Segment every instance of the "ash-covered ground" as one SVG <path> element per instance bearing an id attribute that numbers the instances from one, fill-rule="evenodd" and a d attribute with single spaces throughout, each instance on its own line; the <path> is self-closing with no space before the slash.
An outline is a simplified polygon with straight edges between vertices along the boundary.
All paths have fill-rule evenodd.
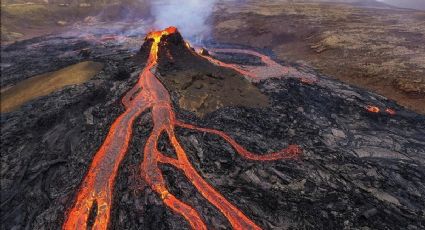
<path id="1" fill-rule="evenodd" d="M 191 73 L 199 63 L 192 63 L 190 58 L 179 58 L 174 54 L 174 62 L 167 62 L 160 56 L 160 79 L 168 89 L 173 98 L 175 111 L 179 119 L 192 124 L 224 131 L 249 150 L 260 153 L 272 152 L 294 144 L 301 145 L 303 153 L 299 160 L 281 160 L 269 162 L 253 162 L 240 157 L 227 142 L 215 135 L 177 128 L 178 137 L 195 167 L 201 176 L 263 229 L 425 229 L 425 116 L 407 110 L 381 96 L 329 79 L 304 66 L 294 66 L 302 72 L 318 75 L 319 81 L 315 83 L 304 83 L 289 76 L 252 83 L 268 100 L 268 106 L 255 107 L 237 106 L 225 106 L 201 116 L 192 111 L 185 110 L 179 105 L 180 91 L 168 86 L 166 78 L 188 69 Z M 87 83 L 69 87 L 30 102 L 13 112 L 1 114 L 1 215 L 2 229 L 59 229 L 96 151 L 102 143 L 111 124 L 123 110 L 120 97 L 135 84 L 147 58 L 146 47 L 137 54 L 113 43 L 97 44 L 70 38 L 42 37 L 2 47 L 2 86 L 15 84 L 34 75 L 56 70 L 86 60 L 104 63 L 104 69 Z M 135 122 L 133 135 L 129 150 L 121 166 L 115 186 L 110 229 L 186 229 L 191 228 L 184 219 L 164 206 L 161 200 L 140 177 L 140 164 L 143 158 L 141 151 L 152 128 L 151 112 L 146 112 Z M 193 187 L 181 172 L 165 164 L 162 168 L 170 192 L 196 209 L 211 229 L 230 229 L 227 219 Z M 252 57 L 226 54 L 215 56 L 223 61 L 259 65 L 258 60 Z M 159 149 L 170 156 L 175 155 L 165 135 L 158 144 Z M 208 67 L 192 84 L 201 84 L 212 67 Z M 368 104 L 381 108 L 380 113 L 372 113 L 365 109 Z M 384 111 L 388 108 L 396 110 L 395 116 Z M 221 84 L 215 81 L 205 81 L 209 84 Z"/>

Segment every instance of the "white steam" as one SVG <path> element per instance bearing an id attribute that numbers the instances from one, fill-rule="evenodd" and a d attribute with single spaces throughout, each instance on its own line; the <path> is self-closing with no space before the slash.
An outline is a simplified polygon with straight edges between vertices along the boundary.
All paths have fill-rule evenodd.
<path id="1" fill-rule="evenodd" d="M 204 37 L 209 35 L 211 29 L 207 22 L 208 17 L 210 16 L 217 1 L 215 0 L 163 0 L 159 1 L 152 1 L 151 13 L 154 18 L 154 23 L 155 29 L 163 29 L 169 26 L 173 26 L 177 27 L 184 37 L 188 39 L 195 39 L 198 43 Z"/>

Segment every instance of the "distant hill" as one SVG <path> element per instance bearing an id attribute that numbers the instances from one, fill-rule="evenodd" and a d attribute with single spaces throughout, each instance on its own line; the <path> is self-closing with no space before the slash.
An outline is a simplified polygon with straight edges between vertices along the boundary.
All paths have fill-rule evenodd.
<path id="1" fill-rule="evenodd" d="M 395 6 L 403 8 L 410 8 L 414 9 L 425 10 L 425 0 L 379 0 L 379 1 Z"/>
<path id="2" fill-rule="evenodd" d="M 286 3 L 328 3 L 326 4 L 332 3 L 343 4 L 347 4 L 364 7 L 371 7 L 388 8 L 392 7 L 392 6 L 385 3 L 386 0 L 380 0 L 382 1 L 374 0 L 281 0 L 281 2 Z M 235 0 L 233 1 L 244 2 L 249 2 L 249 0 Z M 393 0 L 395 1 L 397 1 L 398 0 Z M 388 0 L 391 1 L 393 1 L 392 0 Z M 418 0 L 421 1 L 423 0 Z"/>
<path id="3" fill-rule="evenodd" d="M 414 9 L 425 10 L 425 0 L 283 0 L 286 2 L 291 2 L 298 3 L 307 2 L 328 3 L 343 3 L 350 4 L 358 6 L 371 7 L 386 7 L 384 8 L 390 7 L 409 8 Z"/>

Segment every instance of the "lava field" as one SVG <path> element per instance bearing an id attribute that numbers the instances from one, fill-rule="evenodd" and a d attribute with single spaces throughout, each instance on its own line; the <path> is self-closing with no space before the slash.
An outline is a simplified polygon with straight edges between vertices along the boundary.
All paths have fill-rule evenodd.
<path id="1" fill-rule="evenodd" d="M 174 27 L 147 34 L 139 50 L 133 51 L 121 43 L 86 40 L 80 38 L 49 36 L 18 42 L 2 48 L 2 87 L 15 84 L 34 75 L 50 72 L 84 61 L 103 62 L 103 70 L 84 84 L 70 86 L 31 101 L 13 111 L 1 114 L 1 214 L 2 229 L 294 229 L 425 229 L 425 116 L 412 112 L 381 96 L 331 79 L 308 67 L 279 61 L 268 51 L 228 44 L 209 43 L 206 49 L 192 48 Z"/>

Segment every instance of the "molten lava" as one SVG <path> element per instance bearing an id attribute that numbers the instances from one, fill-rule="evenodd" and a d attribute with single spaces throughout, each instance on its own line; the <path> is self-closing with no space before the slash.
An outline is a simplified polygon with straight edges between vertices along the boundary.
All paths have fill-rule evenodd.
<path id="1" fill-rule="evenodd" d="M 231 64 L 225 63 L 214 58 L 208 55 L 203 54 L 202 57 L 219 66 L 232 69 L 238 72 L 242 75 L 246 77 L 253 82 L 257 82 L 266 79 L 273 78 L 277 78 L 285 75 L 297 78 L 304 83 L 308 83 L 311 84 L 316 82 L 319 80 L 314 75 L 308 74 L 303 73 L 303 74 L 294 68 L 283 66 L 273 60 L 269 57 L 263 54 L 253 51 L 249 50 L 235 49 L 210 49 L 211 53 L 234 53 L 245 54 L 260 58 L 262 62 L 266 66 L 240 66 L 235 64 Z M 202 48 L 200 52 L 206 53 Z"/>
<path id="2" fill-rule="evenodd" d="M 373 113 L 378 113 L 380 112 L 380 108 L 376 106 L 368 105 L 367 104 L 366 109 L 367 111 Z"/>
<path id="3" fill-rule="evenodd" d="M 390 108 L 386 108 L 385 112 L 388 114 L 393 116 L 396 115 L 396 111 L 395 110 Z"/>
<path id="4" fill-rule="evenodd" d="M 193 229 L 208 229 L 203 219 L 195 209 L 177 198 L 168 191 L 159 164 L 169 164 L 182 171 L 188 179 L 206 200 L 216 207 L 229 221 L 234 229 L 261 229 L 254 222 L 203 179 L 190 162 L 186 153 L 177 138 L 174 130 L 176 126 L 208 133 L 220 136 L 225 140 L 243 157 L 250 160 L 266 161 L 295 158 L 302 152 L 298 146 L 292 145 L 286 149 L 273 153 L 258 155 L 248 151 L 228 135 L 220 131 L 183 123 L 176 119 L 169 93 L 155 75 L 158 59 L 158 50 L 163 43 L 160 38 L 177 32 L 176 28 L 170 27 L 165 30 L 149 33 L 146 39 L 153 42 L 147 64 L 139 76 L 137 84 L 125 94 L 122 100 L 125 110 L 112 124 L 105 140 L 95 155 L 87 174 L 84 178 L 73 205 L 69 211 L 66 219 L 63 225 L 63 229 L 86 229 L 90 213 L 95 212 L 93 229 L 107 229 L 109 223 L 112 204 L 113 188 L 118 169 L 127 151 L 132 134 L 132 127 L 135 120 L 144 111 L 151 107 L 154 126 L 143 150 L 144 159 L 141 165 L 141 175 L 147 183 L 158 195 L 168 207 L 185 218 Z M 163 132 L 167 133 L 172 146 L 175 150 L 177 157 L 173 158 L 161 153 L 157 148 L 158 140 Z M 210 61 L 232 68 L 253 78 L 258 77 L 254 73 L 240 69 L 234 65 L 227 65 L 209 57 Z M 262 59 L 268 64 L 268 59 Z"/>

